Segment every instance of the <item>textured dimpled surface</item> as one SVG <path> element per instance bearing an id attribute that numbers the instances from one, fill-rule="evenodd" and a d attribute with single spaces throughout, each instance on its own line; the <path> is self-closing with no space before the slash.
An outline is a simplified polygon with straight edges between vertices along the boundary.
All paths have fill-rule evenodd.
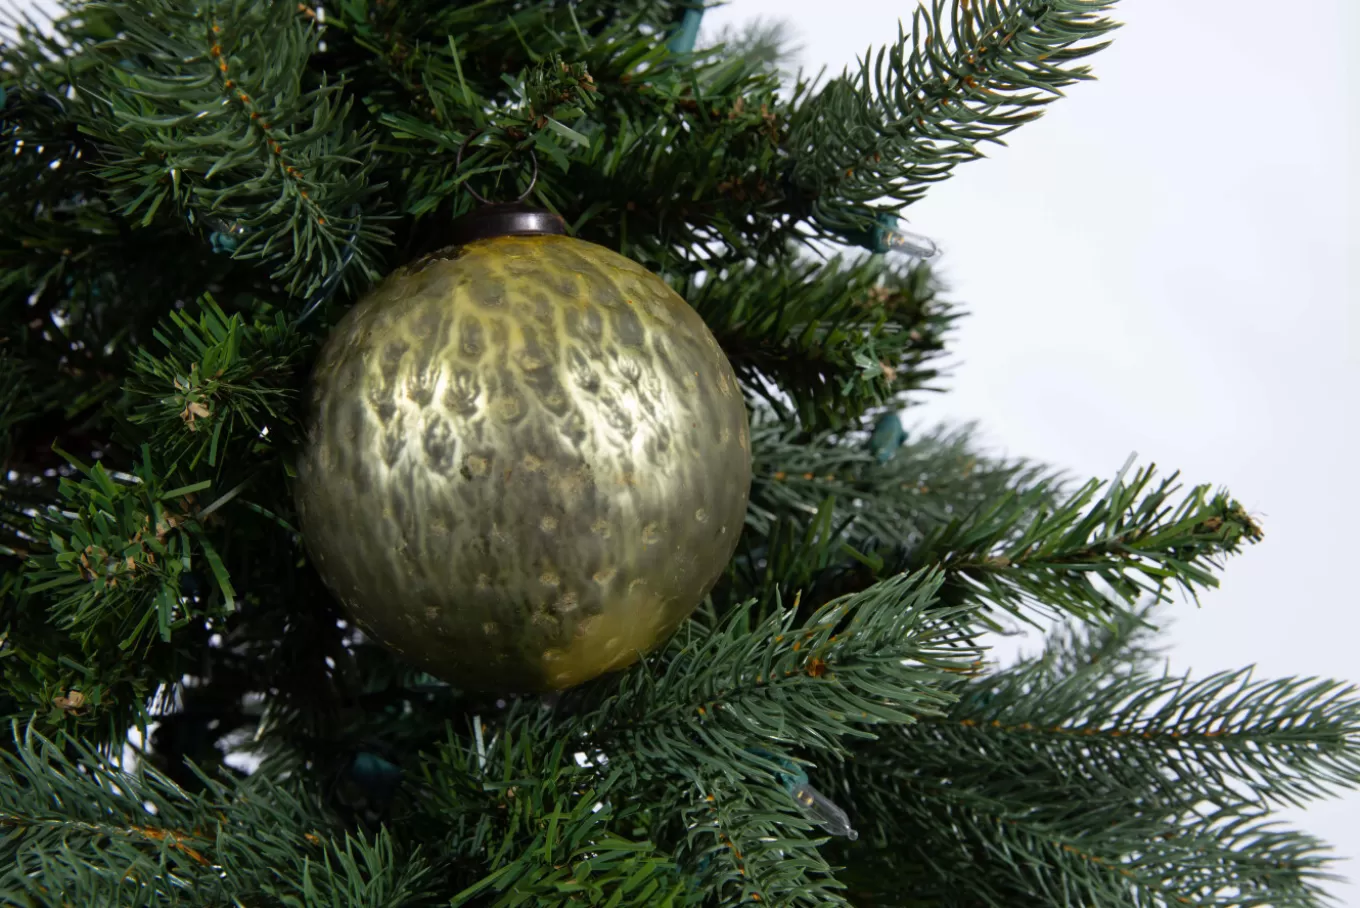
<path id="1" fill-rule="evenodd" d="M 297 496 L 304 537 L 320 574 L 361 628 L 425 671 L 470 689 L 535 691 L 565 688 L 626 665 L 670 635 L 710 590 L 734 552 L 747 507 L 751 468 L 747 413 L 732 368 L 701 318 L 654 274 L 611 250 L 564 236 L 499 237 L 436 253 L 393 273 L 350 311 L 327 340 L 314 373 L 307 444 L 300 462 Z"/>

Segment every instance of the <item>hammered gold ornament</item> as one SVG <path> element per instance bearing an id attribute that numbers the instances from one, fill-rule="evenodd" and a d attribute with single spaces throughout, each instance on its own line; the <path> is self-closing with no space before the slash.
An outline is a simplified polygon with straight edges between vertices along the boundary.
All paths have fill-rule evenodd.
<path id="1" fill-rule="evenodd" d="M 609 249 L 554 233 L 484 237 L 431 255 L 393 273 L 347 313 L 327 341 L 315 369 L 307 443 L 299 464 L 297 498 L 304 538 L 320 575 L 361 628 L 419 668 L 464 688 L 509 691 L 559 690 L 628 665 L 669 636 L 711 589 L 731 557 L 745 519 L 751 471 L 747 412 L 732 369 L 701 317 L 653 273 Z"/>

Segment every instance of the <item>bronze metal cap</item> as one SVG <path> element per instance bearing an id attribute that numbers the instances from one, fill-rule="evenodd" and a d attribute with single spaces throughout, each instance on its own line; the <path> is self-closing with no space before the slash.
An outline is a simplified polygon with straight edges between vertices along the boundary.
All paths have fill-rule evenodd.
<path id="1" fill-rule="evenodd" d="M 481 206 L 453 223 L 453 244 L 461 245 L 477 240 L 503 236 L 549 235 L 563 235 L 567 232 L 564 220 L 559 216 L 543 210 L 515 203 Z"/>

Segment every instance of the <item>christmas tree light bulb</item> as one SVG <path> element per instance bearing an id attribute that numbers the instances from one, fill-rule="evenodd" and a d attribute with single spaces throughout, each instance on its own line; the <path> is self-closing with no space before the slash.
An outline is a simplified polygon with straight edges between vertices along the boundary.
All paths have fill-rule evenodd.
<path id="1" fill-rule="evenodd" d="M 899 218 L 890 212 L 876 212 L 871 226 L 848 231 L 842 237 L 849 243 L 866 249 L 875 254 L 895 253 L 922 260 L 934 258 L 940 254 L 940 248 L 932 239 L 904 228 Z"/>
<path id="2" fill-rule="evenodd" d="M 928 259 L 936 257 L 939 253 L 939 246 L 929 238 L 895 225 L 891 227 L 884 227 L 881 232 L 881 242 L 887 251 L 908 255 L 915 258 Z"/>
<path id="3" fill-rule="evenodd" d="M 780 757 L 762 748 L 748 748 L 748 752 L 773 762 L 783 768 L 777 777 L 784 788 L 793 799 L 807 819 L 820 826 L 833 836 L 844 837 L 852 841 L 858 839 L 858 832 L 852 828 L 847 812 L 810 785 L 807 773 L 791 760 Z"/>
<path id="4" fill-rule="evenodd" d="M 808 819 L 820 826 L 833 836 L 844 837 L 852 841 L 858 839 L 858 833 L 853 828 L 845 811 L 824 795 L 808 784 L 804 783 L 795 787 L 791 794 Z"/>

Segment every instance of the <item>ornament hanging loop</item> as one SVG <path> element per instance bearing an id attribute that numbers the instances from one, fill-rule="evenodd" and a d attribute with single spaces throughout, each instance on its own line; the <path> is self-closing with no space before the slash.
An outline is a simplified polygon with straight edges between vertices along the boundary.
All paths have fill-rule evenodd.
<path id="1" fill-rule="evenodd" d="M 452 238 L 455 246 L 479 240 L 505 236 L 562 235 L 567 233 L 566 224 L 559 215 L 525 205 L 524 201 L 534 189 L 539 175 L 538 159 L 529 148 L 532 170 L 528 186 L 520 196 L 512 202 L 493 203 L 473 189 L 469 181 L 465 180 L 461 186 L 483 206 L 464 215 L 452 226 Z M 456 168 L 460 168 L 466 151 L 470 145 L 485 130 L 478 130 L 471 133 L 460 146 L 456 161 Z"/>
<path id="2" fill-rule="evenodd" d="M 527 199 L 535 187 L 538 177 L 538 161 L 533 149 L 528 149 L 532 168 L 529 184 L 522 194 L 515 199 L 514 203 L 522 203 Z M 460 170 L 464 155 L 471 142 L 485 133 L 484 129 L 478 129 L 470 133 L 460 146 L 456 157 L 455 170 Z M 495 204 L 476 191 L 471 185 L 470 181 L 464 180 L 463 187 L 475 200 L 484 205 L 490 205 Z"/>

